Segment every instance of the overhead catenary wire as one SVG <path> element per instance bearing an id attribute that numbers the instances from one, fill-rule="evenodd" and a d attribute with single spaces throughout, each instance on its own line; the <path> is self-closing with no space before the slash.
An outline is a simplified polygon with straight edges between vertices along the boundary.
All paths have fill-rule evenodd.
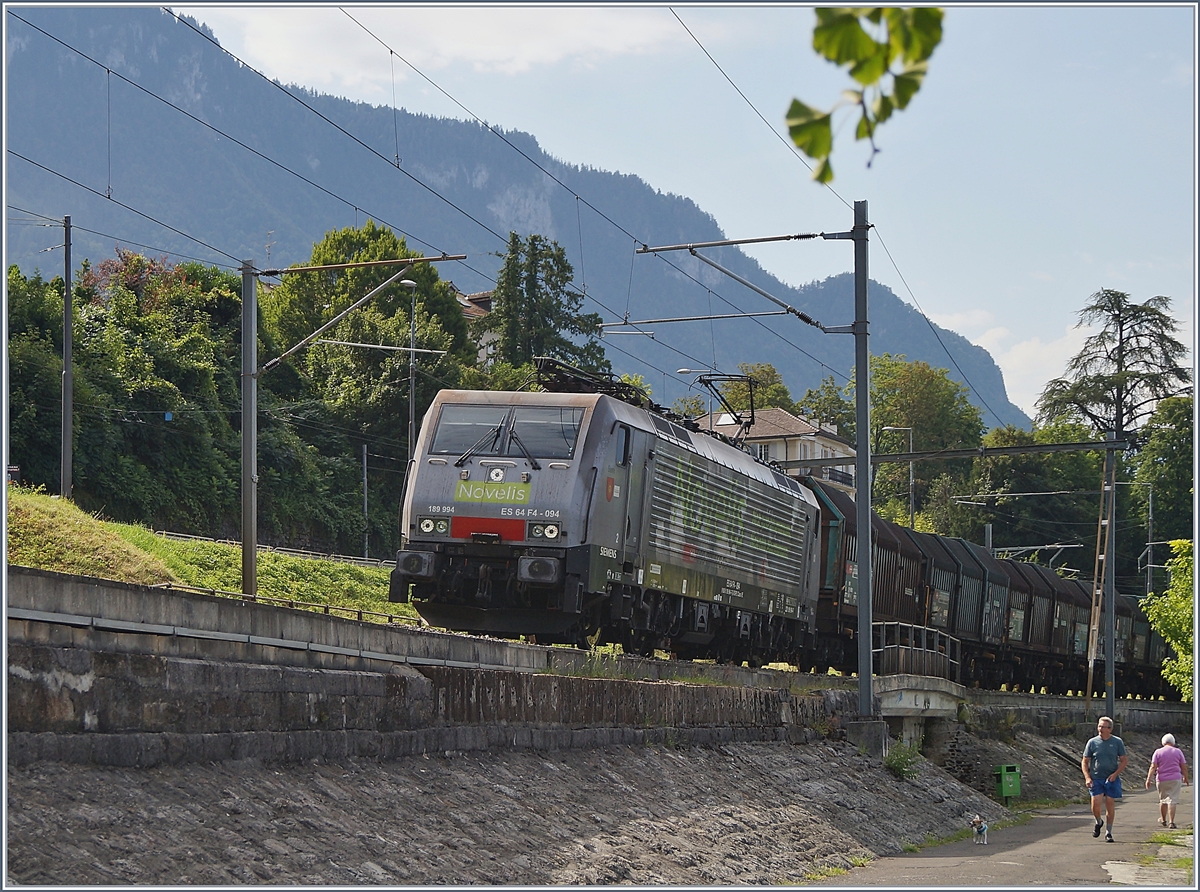
<path id="1" fill-rule="evenodd" d="M 918 312 L 929 326 L 935 337 L 966 385 L 988 411 L 1002 424 L 1006 423 L 1001 415 L 993 410 L 981 393 L 972 383 L 940 336 L 936 327 L 924 312 L 883 240 L 878 224 L 873 224 L 878 238 L 893 267 L 903 283 Z M 705 55 L 763 123 L 789 150 L 792 155 L 803 163 L 811 173 L 812 167 L 796 150 L 795 146 L 787 141 L 767 120 L 710 53 L 673 8 L 669 8 L 672 14 Z M 825 187 L 846 206 L 850 206 L 847 202 L 833 187 L 826 183 Z"/>
<path id="2" fill-rule="evenodd" d="M 394 164 L 390 159 L 318 110 L 278 82 L 273 80 L 231 52 L 212 37 L 196 27 L 184 17 L 177 16 L 167 6 L 161 8 L 231 58 L 276 88 L 352 140 L 363 148 L 403 174 L 420 187 L 436 197 L 503 242 L 504 237 L 425 183 L 398 164 Z"/>
<path id="3" fill-rule="evenodd" d="M 268 156 L 212 124 L 192 114 L 174 103 L 132 80 L 116 72 L 117 77 L 123 82 L 166 105 L 192 121 L 230 141 L 264 161 L 297 178 L 326 195 L 358 211 L 357 205 L 315 182 L 303 174 L 296 171 Z M 100 62 L 81 50 L 58 37 L 31 23 L 15 13 L 9 12 L 10 15 L 83 58 L 108 71 Z M 371 215 L 395 231 L 435 251 L 439 249 L 399 227 L 387 222 L 377 215 Z M 111 198 L 111 171 L 109 177 L 109 190 L 105 197 Z"/>
<path id="4" fill-rule="evenodd" d="M 190 22 L 185 19 L 180 19 L 178 20 L 187 25 L 192 30 L 219 48 L 223 52 L 238 62 L 238 64 L 248 68 L 255 73 L 283 91 L 287 95 L 313 113 L 324 120 L 332 126 L 359 144 L 371 151 L 376 155 L 391 165 L 391 161 L 378 152 L 373 150 L 361 140 L 356 137 L 346 129 L 337 124 L 314 108 L 308 103 L 291 91 L 287 90 L 277 83 L 266 77 L 263 73 L 258 71 L 251 66 L 248 65 L 242 60 L 218 44 L 214 39 L 197 28 Z M 489 130 L 502 139 L 516 150 L 537 167 L 551 177 L 562 186 L 576 196 L 577 202 L 580 201 L 587 205 L 600 216 L 623 232 L 629 234 L 627 230 L 606 214 L 605 214 L 577 193 L 559 178 L 555 176 L 541 164 L 538 164 L 536 160 L 531 158 L 517 147 L 513 145 L 511 141 L 504 137 L 502 133 L 497 130 L 496 128 L 488 127 Z M 799 351 L 803 355 L 816 362 L 823 368 L 834 374 L 839 375 L 844 378 L 845 376 L 837 370 L 833 369 L 814 357 L 809 353 L 790 341 L 789 339 L 783 337 L 777 332 L 763 326 L 764 330 L 778 337 L 790 346 Z M 272 159 L 268 158 L 260 153 L 256 153 L 265 160 L 297 176 L 311 185 L 326 192 L 336 199 L 345 203 L 350 204 L 347 200 L 342 198 L 334 193 L 330 192 L 302 175 L 290 170 L 284 166 L 279 164 Z M 659 259 L 663 260 L 668 263 L 668 265 L 684 276 L 704 288 L 705 286 L 684 270 L 682 268 L 666 259 L 660 257 Z M 172 104 L 170 103 L 155 94 L 136 84 L 126 78 L 122 79 L 141 90 L 148 93 L 161 101 L 167 102 L 168 106 Z M 398 231 L 405 235 L 405 236 L 423 244 L 427 244 L 422 240 L 398 227 L 393 227 Z M 24 19 L 14 15 L 14 16 L 37 30 L 38 30 L 61 43 L 64 43 L 57 38 L 53 38 L 53 35 L 50 35 L 46 32 Z M 444 196 L 439 196 L 453 207 L 461 212 L 470 219 L 474 220 L 478 223 L 479 221 L 475 220 L 475 218 L 444 198 Z M 735 309 L 741 309 L 737 305 L 730 301 L 722 295 L 717 292 L 717 296 L 724 302 Z M 584 286 L 583 292 L 583 296 L 588 299 L 595 301 L 594 296 L 586 293 L 586 286 Z M 382 222 L 389 226 L 393 226 L 389 222 L 378 215 L 373 215 Z M 214 130 L 232 141 L 237 142 L 234 138 L 218 130 Z M 485 275 L 477 270 L 473 270 L 473 271 L 490 280 L 491 280 L 491 277 Z M 423 184 L 420 185 L 437 195 L 436 190 L 433 190 Z M 602 303 L 596 301 L 597 305 L 608 310 Z M 711 296 L 713 292 L 710 289 L 706 288 L 706 292 Z M 441 90 L 441 88 L 439 87 L 430 80 L 429 82 L 434 85 L 437 89 Z M 472 113 L 459 103 L 460 107 L 463 107 L 470 115 Z M 356 216 L 359 209 L 356 203 L 355 205 Z M 411 67 L 413 66 L 401 57 L 403 61 Z M 640 357 L 634 357 L 630 357 L 644 362 Z M 631 279 L 630 286 L 632 281 L 632 264 L 631 267 Z M 695 361 L 694 358 L 688 357 L 690 361 Z M 405 173 L 405 175 L 411 178 L 411 174 Z M 498 237 L 498 233 L 492 232 L 492 234 Z M 421 76 L 425 78 L 425 75 L 418 71 Z M 77 52 L 80 52 L 72 47 L 71 49 Z M 201 121 L 197 122 L 210 126 Z M 687 356 L 687 354 L 682 353 L 679 355 Z M 86 54 L 80 53 L 80 55 L 83 55 L 87 58 Z M 99 65 L 99 63 L 92 60 L 95 64 Z M 182 114 L 187 114 L 187 113 L 180 110 Z M 347 15 L 353 20 L 353 17 L 348 14 Z M 111 72 L 111 70 L 106 68 L 105 70 Z M 249 151 L 255 151 L 247 147 Z M 478 120 L 477 116 L 472 115 L 474 117 Z M 239 142 L 238 144 L 240 145 L 244 145 Z M 118 78 L 122 76 L 118 74 Z M 425 80 L 429 80 L 426 76 Z M 446 93 L 443 89 L 442 93 Z M 469 268 L 469 265 L 464 264 Z M 230 256 L 229 254 L 224 256 Z M 609 310 L 607 311 L 611 312 L 613 311 Z M 230 259 L 235 259 L 231 257 Z M 580 227 L 581 229 L 581 222 Z"/>
<path id="5" fill-rule="evenodd" d="M 11 155 L 70 183 L 83 190 L 112 202 L 122 208 L 221 255 L 228 258 L 236 263 L 240 263 L 239 258 L 179 229 L 116 199 L 105 195 L 97 190 L 45 165 L 41 164 L 10 148 L 6 151 Z"/>
<path id="6" fill-rule="evenodd" d="M 118 244 L 122 243 L 149 250 L 161 255 L 179 257 L 188 260 L 232 270 L 239 268 L 229 264 L 217 263 L 204 259 L 159 247 L 134 241 L 82 226 L 72 220 L 72 230 L 85 232 L 105 238 L 112 239 Z M 8 203 L 7 208 L 29 214 L 51 222 L 35 224 L 42 226 L 62 227 L 62 220 L 44 216 Z"/>
<path id="7" fill-rule="evenodd" d="M 503 132 L 485 121 L 395 50 L 366 26 L 343 8 L 342 12 L 352 21 L 391 54 L 395 55 L 418 75 L 478 123 L 500 139 L 539 170 L 610 224 L 637 244 L 647 244 L 582 196 L 560 178 L 506 137 Z M 775 331 L 757 322 L 759 326 L 831 373 L 848 380 L 848 376 L 826 364 Z M 740 311 L 743 309 L 730 301 L 718 292 L 714 292 L 678 265 L 660 255 L 653 255 L 683 276 L 716 295 L 731 307 Z M 585 298 L 596 300 L 583 288 L 579 290 Z M 596 304 L 609 311 L 613 312 L 597 300 Z M 644 362 L 643 358 L 630 356 L 640 362 Z M 632 283 L 632 266 L 629 282 Z M 617 318 L 622 318 L 620 314 L 613 313 Z"/>

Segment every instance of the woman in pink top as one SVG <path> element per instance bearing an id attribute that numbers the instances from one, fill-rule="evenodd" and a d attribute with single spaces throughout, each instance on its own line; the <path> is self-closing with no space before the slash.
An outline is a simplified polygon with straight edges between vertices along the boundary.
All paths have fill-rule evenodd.
<path id="1" fill-rule="evenodd" d="M 1160 824 L 1176 829 L 1175 820 L 1177 801 L 1181 788 L 1181 784 L 1188 784 L 1187 764 L 1183 753 L 1175 744 L 1175 738 L 1170 734 L 1165 734 L 1161 741 L 1163 745 L 1153 754 L 1145 786 L 1149 789 L 1151 780 L 1156 778 L 1156 786 L 1159 794 L 1160 816 Z"/>

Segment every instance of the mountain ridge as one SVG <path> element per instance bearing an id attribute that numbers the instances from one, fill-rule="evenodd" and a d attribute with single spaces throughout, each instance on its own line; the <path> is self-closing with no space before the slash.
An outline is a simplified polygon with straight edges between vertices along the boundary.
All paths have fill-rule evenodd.
<path id="1" fill-rule="evenodd" d="M 428 116 L 266 81 L 221 50 L 210 27 L 152 8 L 29 8 L 20 17 L 55 37 L 51 39 L 15 17 L 9 20 L 7 96 L 8 148 L 60 173 L 57 177 L 9 155 L 8 203 L 47 216 L 70 212 L 76 227 L 74 259 L 111 257 L 115 235 L 124 246 L 146 245 L 229 267 L 251 258 L 260 268 L 302 262 L 326 231 L 376 219 L 426 253 L 467 253 L 468 262 L 440 265 L 439 273 L 467 293 L 491 288 L 508 231 L 537 232 L 560 243 L 574 268 L 576 285 L 607 321 L 770 310 L 775 308 L 684 252 L 658 256 L 633 254 L 640 245 L 696 243 L 726 238 L 717 220 L 688 197 L 657 190 L 633 173 L 606 171 L 548 155 L 533 134 L 494 127 L 541 170 L 478 122 Z M 673 370 L 681 365 L 732 368 L 742 362 L 772 362 L 797 398 L 830 374 L 843 385 L 853 365 L 853 338 L 828 337 L 790 320 L 737 319 L 657 327 L 654 338 L 604 338 L 616 370 L 642 375 L 666 404 L 687 391 Z M 988 427 L 1006 423 L 1028 428 L 1031 421 L 1008 399 L 1000 370 L 986 350 L 929 321 L 885 286 L 870 282 L 871 349 L 946 368 L 954 380 L 967 380 Z M 706 251 L 718 263 L 828 325 L 849 323 L 853 315 L 853 276 L 849 272 L 799 286 L 787 285 L 735 247 Z M 9 260 L 31 272 L 48 237 L 34 227 L 8 227 Z M 106 195 L 208 243 L 215 252 L 117 206 Z M 334 125 L 323 122 L 294 99 L 297 95 Z M 165 99 L 210 127 L 170 109 Z M 90 194 L 62 178 L 87 184 Z"/>

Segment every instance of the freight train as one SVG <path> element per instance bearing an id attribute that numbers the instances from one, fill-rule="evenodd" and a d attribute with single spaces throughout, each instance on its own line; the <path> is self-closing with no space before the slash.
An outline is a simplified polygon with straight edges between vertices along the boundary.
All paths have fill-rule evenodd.
<path id="1" fill-rule="evenodd" d="M 402 545 L 389 587 L 390 601 L 410 601 L 429 625 L 467 632 L 589 647 L 615 642 L 631 653 L 669 652 L 682 659 L 712 659 L 758 666 L 777 661 L 816 671 L 857 669 L 857 535 L 853 498 L 821 480 L 789 477 L 724 437 L 700 431 L 693 422 L 655 406 L 636 387 L 541 358 L 537 363 L 543 392 L 440 391 L 429 409 L 416 444 L 401 514 Z M 1061 693 L 1086 687 L 1086 651 L 1091 599 L 1088 587 L 1034 564 L 998 560 L 979 545 L 899 527 L 873 515 L 873 648 L 877 671 L 907 671 L 914 654 L 936 658 L 937 673 L 972 686 Z M 1167 650 L 1132 599 L 1121 597 L 1117 612 L 1117 691 L 1146 696 L 1169 695 L 1159 672 Z"/>

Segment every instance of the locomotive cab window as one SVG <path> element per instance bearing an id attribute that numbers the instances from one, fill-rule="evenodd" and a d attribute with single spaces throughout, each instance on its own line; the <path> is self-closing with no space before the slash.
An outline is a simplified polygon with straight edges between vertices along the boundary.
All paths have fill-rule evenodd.
<path id="1" fill-rule="evenodd" d="M 434 454 L 449 454 L 461 456 L 531 456 L 552 459 L 568 459 L 573 457 L 584 410 L 576 407 L 489 406 L 483 405 L 447 405 L 442 408 L 430 450 Z"/>
<path id="2" fill-rule="evenodd" d="M 514 409 L 506 451 L 507 455 L 524 455 L 526 451 L 533 456 L 551 459 L 572 459 L 584 411 L 582 408 L 566 407 L 541 407 L 519 406 Z"/>
<path id="3" fill-rule="evenodd" d="M 437 454 L 461 454 L 473 449 L 475 454 L 495 455 L 503 434 L 504 424 L 509 406 L 463 405 L 446 405 L 442 409 L 430 452 Z"/>
<path id="4" fill-rule="evenodd" d="M 626 425 L 619 424 L 617 427 L 617 436 L 616 461 L 619 466 L 627 466 L 629 462 L 631 453 L 630 444 L 630 430 Z"/>

